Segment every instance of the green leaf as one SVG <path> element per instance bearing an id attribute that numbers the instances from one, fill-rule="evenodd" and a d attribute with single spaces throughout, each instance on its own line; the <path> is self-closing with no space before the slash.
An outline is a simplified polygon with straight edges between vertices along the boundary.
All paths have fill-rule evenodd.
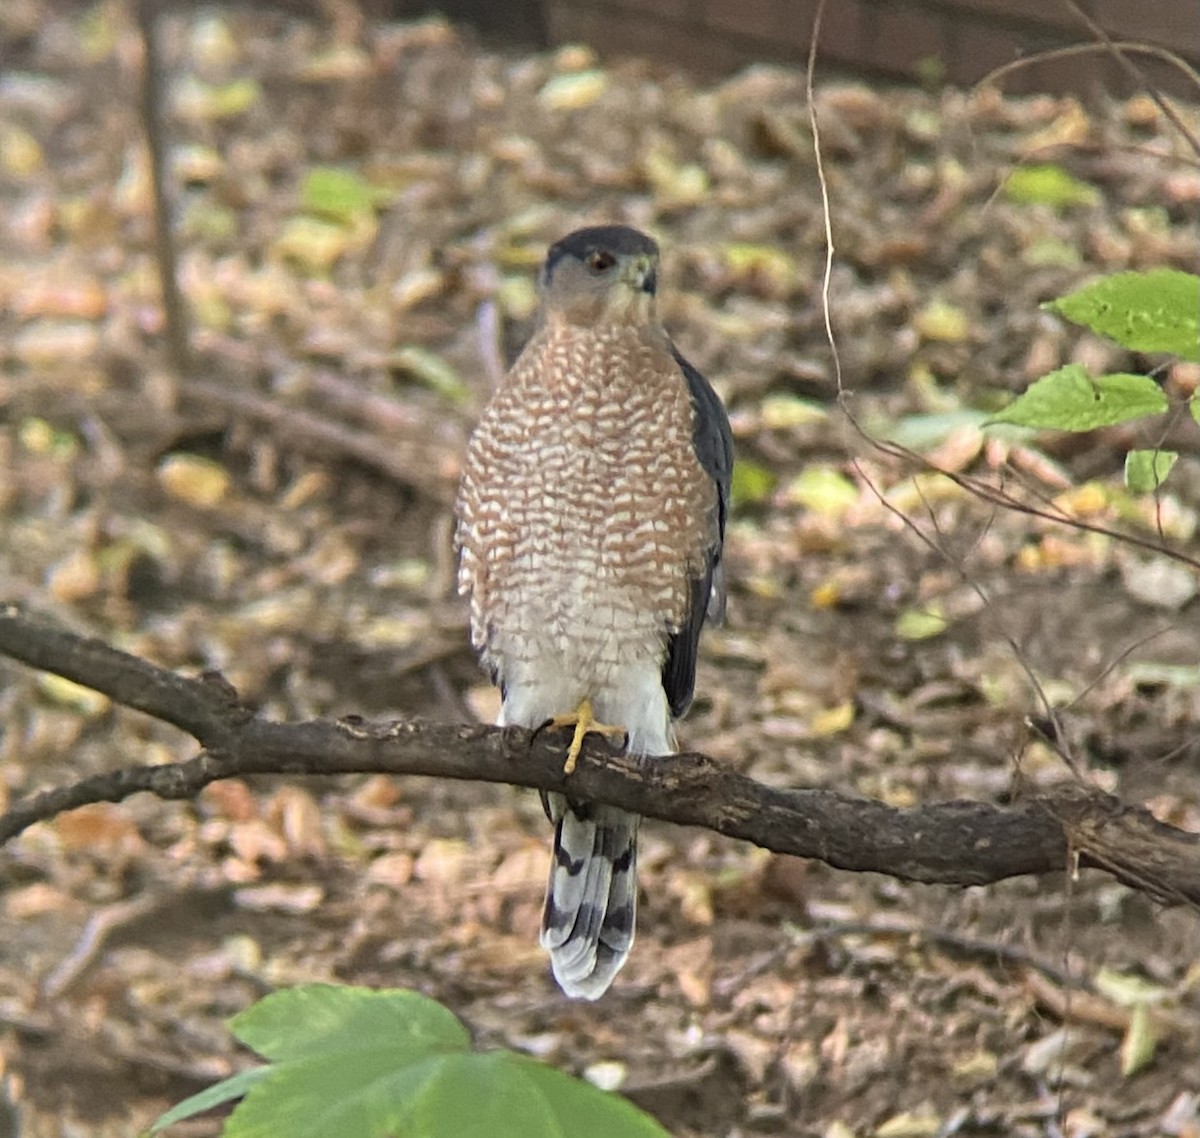
<path id="1" fill-rule="evenodd" d="M 236 1038 L 266 1058 L 279 1061 L 303 1059 L 314 1055 L 376 1047 L 391 1051 L 394 1062 L 398 1054 L 424 1055 L 468 1048 L 470 1038 L 460 1021 L 442 1005 L 415 992 L 401 989 L 376 990 L 327 984 L 309 984 L 273 993 L 233 1018 L 229 1025 Z"/>
<path id="2" fill-rule="evenodd" d="M 948 621 L 938 605 L 934 603 L 922 608 L 911 608 L 904 611 L 898 616 L 895 626 L 895 636 L 905 640 L 919 640 L 928 639 L 941 634 L 948 627 Z"/>
<path id="3" fill-rule="evenodd" d="M 1059 209 L 1075 205 L 1091 205 L 1099 201 L 1099 194 L 1095 187 L 1074 177 L 1061 167 L 1053 164 L 1040 164 L 1020 167 L 1012 172 L 1004 183 L 1004 192 L 1009 199 L 1022 204 L 1043 204 Z"/>
<path id="4" fill-rule="evenodd" d="M 246 1095 L 251 1089 L 273 1071 L 270 1066 L 259 1066 L 244 1070 L 182 1101 L 156 1119 L 146 1133 L 153 1136 L 172 1125 Z"/>
<path id="5" fill-rule="evenodd" d="M 540 104 L 551 110 L 562 111 L 586 108 L 599 99 L 608 86 L 608 76 L 603 70 L 584 70 L 557 75 L 549 79 L 538 93 L 537 98 Z"/>
<path id="6" fill-rule="evenodd" d="M 512 1051 L 470 1052 L 467 1030 L 447 1008 L 412 991 L 379 991 L 315 984 L 275 993 L 234 1018 L 231 1026 L 240 1040 L 276 1062 L 247 1071 L 183 1102 L 156 1121 L 152 1132 L 243 1095 L 221 1133 L 226 1138 L 445 1138 L 667 1138 L 667 1132 L 627 1101 Z"/>
<path id="7" fill-rule="evenodd" d="M 934 448 L 956 431 L 969 426 L 983 427 L 987 416 L 983 411 L 965 409 L 906 416 L 893 424 L 885 426 L 879 432 L 887 439 L 907 448 L 923 453 Z"/>
<path id="8" fill-rule="evenodd" d="M 1145 1004 L 1134 1005 L 1129 1023 L 1120 1048 L 1121 1073 L 1126 1078 L 1130 1077 L 1146 1066 L 1153 1060 L 1158 1042 L 1158 1034 L 1149 1010 Z"/>
<path id="9" fill-rule="evenodd" d="M 1159 269 L 1147 272 L 1124 272 L 1108 276 L 1078 291 L 1043 306 L 1134 351 L 1171 353 L 1185 359 L 1200 362 L 1200 277 L 1179 270 Z"/>
<path id="10" fill-rule="evenodd" d="M 1171 990 L 1161 985 L 1154 983 L 1135 973 L 1124 973 L 1108 968 L 1100 968 L 1095 977 L 1095 986 L 1100 993 L 1121 1006 L 1131 1007 L 1140 1004 L 1156 1004 L 1168 1002 L 1172 997 Z"/>
<path id="11" fill-rule="evenodd" d="M 842 516 L 860 500 L 860 493 L 856 484 L 834 467 L 823 464 L 811 464 L 787 483 L 784 494 L 788 502 L 798 504 L 815 513 L 834 518 Z"/>
<path id="12" fill-rule="evenodd" d="M 469 389 L 453 366 L 442 357 L 427 349 L 412 344 L 402 348 L 393 355 L 391 362 L 398 369 L 408 374 L 430 389 L 455 403 L 460 404 L 466 401 L 470 393 Z"/>
<path id="13" fill-rule="evenodd" d="M 722 247 L 720 251 L 726 266 L 732 274 L 740 278 L 759 277 L 781 292 L 790 288 L 797 278 L 798 269 L 794 259 L 773 245 L 746 243 L 730 243 Z"/>
<path id="14" fill-rule="evenodd" d="M 347 226 L 308 215 L 302 215 L 287 219 L 279 235 L 271 244 L 271 251 L 312 274 L 327 272 L 353 245 L 353 233 Z"/>
<path id="15" fill-rule="evenodd" d="M 1193 419 L 1200 424 L 1200 395 L 1193 395 L 1189 401 L 1190 408 Z"/>
<path id="16" fill-rule="evenodd" d="M 463 1053 L 431 1057 L 399 1066 L 386 1050 L 364 1049 L 352 1054 L 328 1054 L 281 1066 L 270 1080 L 260 1085 L 233 1111 L 223 1138 L 377 1138 L 448 1138 L 658 1138 L 668 1138 L 664 1129 L 625 1100 L 511 1052 Z"/>
<path id="17" fill-rule="evenodd" d="M 571 1077 L 541 1062 L 510 1052 L 501 1052 L 508 1062 L 509 1071 L 523 1073 L 524 1081 L 546 1104 L 559 1120 L 560 1133 L 577 1138 L 669 1138 L 668 1132 L 655 1121 L 622 1097 Z"/>
<path id="18" fill-rule="evenodd" d="M 923 340 L 936 342 L 957 343 L 967 340 L 971 333 L 970 318 L 964 310 L 946 301 L 935 299 L 914 315 L 911 322 L 913 328 Z"/>
<path id="19" fill-rule="evenodd" d="M 301 187 L 301 201 L 308 211 L 344 222 L 350 222 L 361 216 L 372 214 L 379 203 L 387 198 L 387 191 L 374 186 L 352 171 L 334 167 L 317 167 L 306 174 Z"/>
<path id="20" fill-rule="evenodd" d="M 760 408 L 761 422 L 764 428 L 772 430 L 786 430 L 827 420 L 829 416 L 828 408 L 817 402 L 788 395 L 774 395 L 763 398 Z"/>
<path id="21" fill-rule="evenodd" d="M 732 503 L 735 507 L 743 505 L 760 503 L 769 498 L 777 483 L 777 476 L 764 466 L 749 460 L 739 460 L 733 467 L 731 493 Z"/>
<path id="22" fill-rule="evenodd" d="M 211 109 L 214 117 L 226 118 L 238 115 L 247 110 L 260 100 L 262 93 L 260 86 L 256 80 L 251 78 L 239 78 L 225 84 L 212 88 L 212 98 Z"/>
<path id="23" fill-rule="evenodd" d="M 1115 374 L 1092 378 L 1080 364 L 1071 364 L 1039 379 L 1009 406 L 989 419 L 993 423 L 1009 423 L 1045 429 L 1086 431 L 1165 411 L 1168 399 L 1150 377 L 1127 374 Z"/>
<path id="24" fill-rule="evenodd" d="M 1021 259 L 1025 264 L 1033 267 L 1050 266 L 1077 268 L 1083 264 L 1083 257 L 1077 244 L 1054 237 L 1039 237 L 1031 241 L 1021 252 Z"/>
<path id="25" fill-rule="evenodd" d="M 1179 457 L 1177 453 L 1165 450 L 1131 450 L 1126 456 L 1124 471 L 1125 484 L 1130 491 L 1138 494 L 1154 492 L 1163 482 Z"/>
<path id="26" fill-rule="evenodd" d="M 240 115 L 255 105 L 262 98 L 262 91 L 258 82 L 251 78 L 240 78 L 224 84 L 211 85 L 191 77 L 181 82 L 176 92 L 177 105 L 185 116 L 207 121 L 225 119 Z"/>
<path id="27" fill-rule="evenodd" d="M 78 450 L 78 440 L 70 432 L 54 426 L 43 418 L 31 417 L 21 421 L 18 432 L 18 437 L 23 447 L 30 452 L 42 456 L 57 458 L 72 458 Z"/>
<path id="28" fill-rule="evenodd" d="M 1140 685 L 1159 685 L 1189 692 L 1200 688 L 1200 666 L 1169 664 L 1146 661 L 1132 663 L 1126 670 L 1126 676 L 1132 683 Z"/>
<path id="29" fill-rule="evenodd" d="M 399 1134 L 415 1138 L 417 1132 L 404 1126 L 401 1118 L 412 1103 L 427 1091 L 427 1084 L 444 1056 L 417 1057 L 392 1050 L 381 1040 L 379 1046 L 327 1051 L 271 1067 L 271 1077 L 257 1085 L 237 1106 L 227 1122 L 221 1138 L 387 1138 Z M 304 1025 L 296 1023 L 294 1030 L 301 1034 Z"/>

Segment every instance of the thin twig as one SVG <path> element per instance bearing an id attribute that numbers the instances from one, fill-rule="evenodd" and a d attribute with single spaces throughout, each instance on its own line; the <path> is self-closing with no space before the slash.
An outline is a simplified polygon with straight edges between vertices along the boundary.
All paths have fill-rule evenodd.
<path id="1" fill-rule="evenodd" d="M 791 944 L 807 944 L 823 940 L 853 936 L 907 936 L 918 942 L 939 947 L 948 951 L 1032 969 L 1061 985 L 1073 983 L 1070 975 L 1058 966 L 1047 961 L 1019 945 L 972 937 L 952 930 L 921 925 L 913 922 L 880 920 L 870 921 L 851 921 L 823 923 L 808 929 L 795 929 L 792 934 Z"/>
<path id="2" fill-rule="evenodd" d="M 818 0 L 807 61 L 805 90 L 808 115 L 812 135 L 817 177 L 821 193 L 823 222 L 826 247 L 821 289 L 822 313 L 826 338 L 832 354 L 839 404 L 846 410 L 848 393 L 844 390 L 842 365 L 837 341 L 832 328 L 830 303 L 829 299 L 835 246 L 833 236 L 828 186 L 825 174 L 819 126 L 814 97 L 814 80 L 817 49 L 825 0 Z"/>
<path id="3" fill-rule="evenodd" d="M 110 904 L 93 913 L 71 952 L 43 979 L 41 986 L 42 996 L 48 999 L 55 999 L 64 994 L 84 973 L 95 960 L 112 934 L 120 928 L 145 916 L 161 904 L 163 899 L 150 892 Z"/>
<path id="4" fill-rule="evenodd" d="M 1200 93 L 1200 73 L 1177 53 L 1155 45 L 1135 41 L 1111 40 L 1106 37 L 1103 43 L 1074 44 L 1038 52 L 996 67 L 977 82 L 972 90 L 977 90 L 989 84 L 994 84 L 1009 74 L 1038 64 L 1078 55 L 1117 51 L 1121 53 L 1146 55 L 1164 61 L 1180 70 Z M 1144 76 L 1138 81 L 1144 82 Z"/>
<path id="5" fill-rule="evenodd" d="M 479 305 L 476 316 L 476 328 L 479 353 L 489 385 L 489 391 L 498 388 L 507 370 L 503 357 L 500 312 L 499 306 L 493 301 L 487 300 Z"/>
<path id="6" fill-rule="evenodd" d="M 1039 1004 L 1062 1021 L 1069 1023 L 1086 1023 L 1120 1032 L 1128 1030 L 1134 1010 L 1092 994 L 1089 987 L 1080 983 L 1061 991 L 1050 983 L 1055 978 L 1048 974 L 1045 980 L 1032 971 L 1025 976 L 1026 987 Z M 1160 1032 L 1164 1030 L 1194 1039 L 1197 1032 L 1196 1019 L 1169 1007 L 1150 1007 L 1150 1019 Z"/>
<path id="7" fill-rule="evenodd" d="M 308 387 L 339 412 L 371 426 L 377 435 L 386 436 L 394 431 L 419 433 L 432 431 L 430 415 L 408 402 L 367 389 L 359 379 L 347 377 L 326 369 L 316 369 L 308 379 Z"/>
<path id="8" fill-rule="evenodd" d="M 944 546 L 924 532 L 916 523 L 890 501 L 863 469 L 857 458 L 853 458 L 852 463 L 856 472 L 884 509 L 893 515 L 931 551 L 949 565 L 959 578 L 981 601 L 983 618 L 994 626 L 1026 677 L 1046 717 L 1054 726 L 1058 737 L 1064 736 L 1057 711 L 1050 701 L 1034 669 L 1012 634 L 993 617 L 990 599 L 982 587 L 971 576 L 962 562 L 953 556 Z M 1082 771 L 1068 748 L 1058 752 L 1076 778 L 1083 779 Z"/>
<path id="9" fill-rule="evenodd" d="M 846 405 L 843 409 L 856 433 L 874 450 L 883 455 L 915 466 L 924 472 L 940 475 L 979 499 L 1002 508 L 1081 531 L 1099 534 L 1131 546 L 1172 559 L 1193 569 L 1200 570 L 1200 558 L 1189 554 L 1185 550 L 1123 530 L 1118 530 L 1071 516 L 1051 502 L 1050 508 L 1044 509 L 1022 501 L 1003 489 L 974 476 L 960 473 L 940 466 L 919 453 L 894 442 L 879 439 L 869 434 Z"/>
<path id="10" fill-rule="evenodd" d="M 291 444 L 327 461 L 332 455 L 354 459 L 384 474 L 398 483 L 418 491 L 438 502 L 452 503 L 458 472 L 458 457 L 447 447 L 440 447 L 425 438 L 399 437 L 398 433 L 360 431 L 305 410 L 210 380 L 190 379 L 180 385 L 180 395 L 256 421 L 271 428 L 277 441 Z"/>
<path id="11" fill-rule="evenodd" d="M 181 377 L 188 374 L 191 360 L 188 313 L 179 285 L 170 196 L 166 185 L 168 176 L 165 140 L 164 79 L 157 15 L 160 6 L 158 0 L 137 0 L 135 10 L 143 47 L 143 71 L 141 87 L 141 118 L 150 160 L 155 232 L 155 253 L 162 299 L 168 355 L 174 371 Z"/>
<path id="12" fill-rule="evenodd" d="M 1200 143 L 1179 114 L 1163 97 L 1154 84 L 1150 82 L 1144 72 L 1128 58 L 1124 51 L 1117 45 L 1102 26 L 1098 23 L 1074 0 L 1063 0 L 1091 33 L 1109 52 L 1121 68 L 1137 86 L 1146 91 L 1158 107 L 1187 142 L 1197 158 L 1200 159 Z"/>

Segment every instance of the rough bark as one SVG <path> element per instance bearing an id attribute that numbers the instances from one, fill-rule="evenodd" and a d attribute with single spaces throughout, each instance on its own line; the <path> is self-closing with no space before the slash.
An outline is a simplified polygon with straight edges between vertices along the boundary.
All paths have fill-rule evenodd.
<path id="1" fill-rule="evenodd" d="M 783 789 L 766 786 L 700 753 L 686 753 L 640 760 L 623 756 L 590 736 L 575 774 L 563 776 L 564 738 L 560 733 L 405 721 L 375 724 L 355 719 L 280 723 L 256 715 L 218 674 L 187 678 L 110 646 L 28 618 L 12 606 L 0 606 L 0 654 L 80 683 L 189 733 L 203 748 L 195 758 L 175 764 L 123 768 L 29 795 L 0 816 L 0 843 L 68 809 L 148 791 L 163 798 L 188 798 L 218 779 L 250 775 L 310 776 L 378 773 L 487 781 L 569 793 L 675 823 L 704 827 L 782 853 L 821 860 L 837 868 L 929 883 L 980 885 L 1015 876 L 1093 865 L 1164 903 L 1200 904 L 1200 837 L 1159 822 L 1143 809 L 1081 784 L 1028 794 L 1009 806 L 961 799 L 901 809 L 874 800 L 826 789 Z"/>

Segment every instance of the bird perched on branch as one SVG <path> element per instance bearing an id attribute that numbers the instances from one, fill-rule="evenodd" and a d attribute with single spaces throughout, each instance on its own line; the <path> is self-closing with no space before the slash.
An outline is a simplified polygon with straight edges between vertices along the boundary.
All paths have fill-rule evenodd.
<path id="1" fill-rule="evenodd" d="M 536 330 L 489 404 L 469 444 L 458 501 L 459 591 L 470 595 L 471 641 L 502 692 L 501 724 L 574 728 L 564 771 L 573 772 L 586 733 L 625 736 L 629 754 L 652 756 L 674 751 L 673 719 L 683 716 L 692 700 L 699 635 L 706 618 L 722 619 L 725 601 L 722 549 L 732 465 L 732 440 L 726 412 L 708 381 L 684 359 L 658 321 L 655 306 L 660 251 L 651 237 L 626 226 L 599 226 L 574 231 L 550 247 L 540 278 L 541 306 Z M 570 996 L 594 999 L 603 994 L 628 956 L 635 932 L 637 816 L 612 807 L 549 793 L 542 800 L 557 831 L 540 935 L 559 985 Z"/>

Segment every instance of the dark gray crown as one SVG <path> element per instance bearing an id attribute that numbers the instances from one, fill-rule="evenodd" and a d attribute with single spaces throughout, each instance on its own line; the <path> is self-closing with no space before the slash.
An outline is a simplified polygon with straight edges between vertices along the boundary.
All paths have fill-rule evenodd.
<path id="1" fill-rule="evenodd" d="M 620 225 L 607 225 L 581 228 L 570 233 L 552 245 L 548 251 L 543 272 L 543 280 L 549 280 L 559 262 L 568 257 L 584 261 L 592 254 L 599 251 L 606 251 L 618 257 L 645 254 L 657 257 L 659 252 L 657 243 L 647 235 L 631 227 Z"/>

